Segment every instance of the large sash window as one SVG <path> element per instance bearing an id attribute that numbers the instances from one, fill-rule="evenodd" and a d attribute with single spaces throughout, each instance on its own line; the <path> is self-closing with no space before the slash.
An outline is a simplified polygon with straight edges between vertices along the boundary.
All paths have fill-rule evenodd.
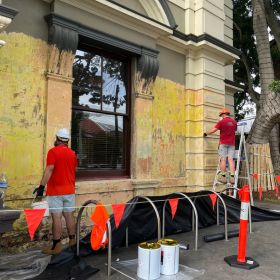
<path id="1" fill-rule="evenodd" d="M 130 100 L 129 85 L 130 73 L 129 69 L 130 61 L 124 57 L 114 55 L 85 47 L 79 47 L 74 60 L 73 71 L 74 82 L 73 82 L 72 105 L 72 149 L 76 152 L 78 159 L 78 176 L 86 176 L 90 178 L 100 177 L 129 176 L 130 126 Z"/>

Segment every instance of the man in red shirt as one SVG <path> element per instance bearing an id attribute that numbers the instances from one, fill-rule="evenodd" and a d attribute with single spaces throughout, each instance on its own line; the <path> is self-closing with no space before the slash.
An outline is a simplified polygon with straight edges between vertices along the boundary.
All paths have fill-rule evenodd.
<path id="1" fill-rule="evenodd" d="M 75 219 L 73 213 L 75 205 L 75 173 L 77 165 L 77 159 L 74 151 L 71 150 L 68 146 L 70 135 L 68 129 L 64 128 L 58 130 L 53 148 L 48 151 L 47 158 L 47 162 L 45 170 L 39 186 L 34 192 L 37 192 L 36 197 L 42 197 L 43 195 L 45 186 L 47 185 L 46 194 L 53 222 L 52 226 L 53 240 L 53 244 L 51 248 L 47 248 L 43 250 L 43 253 L 50 254 L 57 254 L 61 252 L 62 246 L 60 241 L 62 232 L 62 225 L 61 223 L 62 215 L 64 216 L 69 237 L 69 246 L 73 246 L 76 242 L 75 238 L 76 226 Z"/>
<path id="2" fill-rule="evenodd" d="M 220 160 L 220 171 L 218 180 L 222 183 L 227 183 L 226 172 L 226 160 L 228 159 L 229 166 L 230 172 L 230 184 L 234 184 L 235 165 L 233 159 L 235 151 L 235 132 L 237 128 L 237 123 L 234 119 L 230 118 L 230 112 L 226 107 L 218 114 L 222 118 L 214 127 L 204 134 L 205 138 L 209 134 L 215 133 L 218 130 L 220 130 L 219 152 Z"/>

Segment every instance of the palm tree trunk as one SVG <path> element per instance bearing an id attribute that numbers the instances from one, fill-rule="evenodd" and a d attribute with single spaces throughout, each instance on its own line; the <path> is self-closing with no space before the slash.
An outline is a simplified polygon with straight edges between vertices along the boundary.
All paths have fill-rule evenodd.
<path id="1" fill-rule="evenodd" d="M 272 99 L 267 96 L 267 99 L 264 105 L 257 110 L 256 118 L 254 122 L 250 133 L 247 139 L 248 143 L 263 144 L 268 143 L 271 137 L 270 133 L 276 124 L 277 126 L 279 122 L 280 124 L 280 98 L 279 96 Z M 278 138 L 278 142 L 279 144 L 279 140 Z"/>
<path id="2" fill-rule="evenodd" d="M 270 138 L 269 140 L 271 157 L 274 170 L 275 174 L 280 174 L 280 158 L 279 139 L 279 124 L 275 125 L 270 134 Z"/>
<path id="3" fill-rule="evenodd" d="M 273 93 L 269 89 L 269 85 L 274 79 L 274 70 L 271 56 L 269 40 L 267 23 L 264 11 L 265 11 L 264 6 L 263 0 L 252 0 L 253 10 L 253 26 L 256 38 L 256 45 L 258 54 L 260 75 L 260 79 L 261 83 L 262 93 L 260 97 L 260 106 L 261 108 L 267 97 L 272 97 Z"/>
<path id="4" fill-rule="evenodd" d="M 257 113 L 256 119 L 254 123 L 250 134 L 247 140 L 252 143 L 267 143 L 268 141 L 270 132 L 274 126 L 280 119 L 280 109 L 278 108 L 280 104 L 280 100 L 271 90 L 270 92 L 269 86 L 274 79 L 274 72 L 272 60 L 270 51 L 270 47 L 266 20 L 264 12 L 264 4 L 262 0 L 252 0 L 253 12 L 253 26 L 256 37 L 256 44 L 258 55 L 259 63 L 260 77 L 262 92 L 260 96 L 259 105 L 259 109 Z"/>
<path id="5" fill-rule="evenodd" d="M 273 10 L 271 0 L 264 0 L 265 13 L 266 15 L 267 22 L 269 26 L 277 44 L 279 50 L 280 52 L 280 21 L 277 17 Z"/>

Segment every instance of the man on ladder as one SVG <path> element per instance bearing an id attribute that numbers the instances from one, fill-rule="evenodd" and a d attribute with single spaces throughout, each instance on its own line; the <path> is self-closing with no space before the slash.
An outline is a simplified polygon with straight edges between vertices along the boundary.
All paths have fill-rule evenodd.
<path id="1" fill-rule="evenodd" d="M 218 175 L 218 181 L 223 184 L 227 184 L 226 169 L 226 165 L 227 159 L 229 164 L 230 174 L 229 182 L 234 185 L 235 181 L 235 166 L 234 162 L 235 146 L 235 132 L 237 128 L 237 122 L 230 117 L 230 112 L 227 108 L 223 108 L 219 114 L 222 119 L 211 129 L 207 132 L 203 134 L 205 138 L 208 134 L 216 133 L 215 132 L 220 129 L 219 153 L 220 159 L 220 172 Z"/>

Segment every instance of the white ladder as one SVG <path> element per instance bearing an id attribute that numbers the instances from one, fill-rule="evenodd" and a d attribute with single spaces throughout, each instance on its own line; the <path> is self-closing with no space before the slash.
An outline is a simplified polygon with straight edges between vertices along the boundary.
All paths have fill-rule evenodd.
<path id="1" fill-rule="evenodd" d="M 234 184 L 232 187 L 232 185 L 229 181 L 229 176 L 227 176 L 227 180 L 226 187 L 231 187 L 235 188 L 233 192 L 233 196 L 235 199 L 237 195 L 238 179 L 243 179 L 247 180 L 250 190 L 250 195 L 251 205 L 254 205 L 252 191 L 251 179 L 250 174 L 249 164 L 246 146 L 246 144 L 244 132 L 244 128 L 246 124 L 247 123 L 242 123 L 241 125 L 237 125 L 241 128 L 240 131 L 240 138 L 239 147 L 238 151 L 237 156 L 235 155 L 234 159 L 236 162 L 235 175 L 234 179 L 235 178 Z M 217 185 L 220 185 L 223 184 L 218 181 L 218 176 L 220 172 L 220 162 L 221 158 L 219 158 L 215 177 L 213 185 L 213 190 L 215 191 Z M 242 177 L 239 176 L 240 170 L 240 163 L 241 161 L 245 162 L 246 167 L 245 168 L 246 176 Z M 227 169 L 227 175 L 229 171 Z"/>

